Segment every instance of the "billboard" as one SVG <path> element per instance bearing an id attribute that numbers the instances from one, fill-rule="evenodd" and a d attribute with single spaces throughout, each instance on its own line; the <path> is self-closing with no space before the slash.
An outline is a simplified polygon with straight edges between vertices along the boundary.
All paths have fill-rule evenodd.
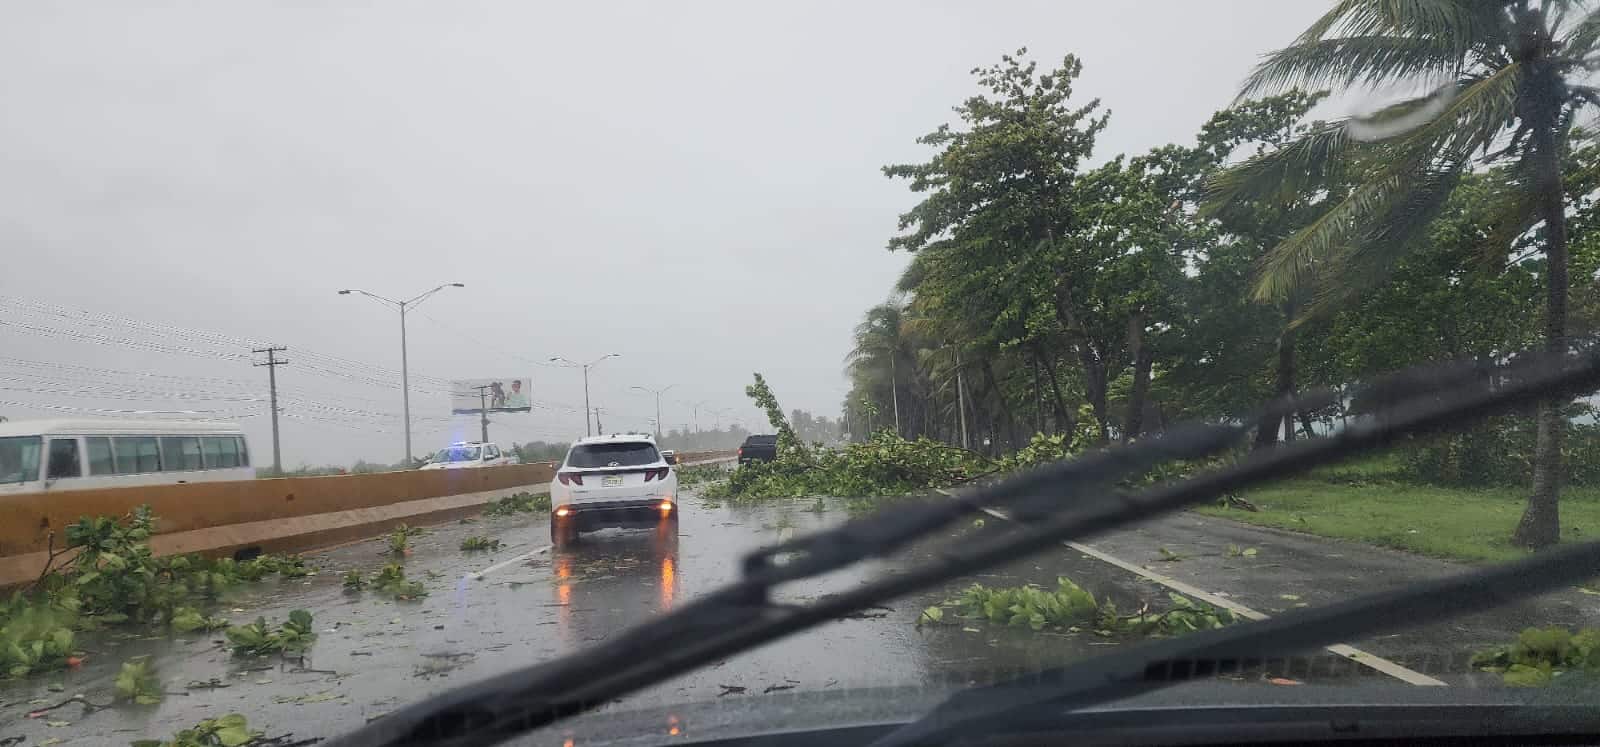
<path id="1" fill-rule="evenodd" d="M 451 381 L 451 412 L 456 415 L 481 414 L 486 406 L 488 412 L 519 412 L 526 413 L 531 411 L 531 378 L 524 376 L 455 380 Z"/>

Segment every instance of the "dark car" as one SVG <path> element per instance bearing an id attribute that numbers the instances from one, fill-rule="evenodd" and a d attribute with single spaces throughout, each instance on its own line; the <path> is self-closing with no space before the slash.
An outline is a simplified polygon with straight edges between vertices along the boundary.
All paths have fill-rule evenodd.
<path id="1" fill-rule="evenodd" d="M 777 435 L 750 435 L 744 442 L 738 450 L 738 462 L 742 464 L 755 461 L 773 461 L 777 455 Z"/>

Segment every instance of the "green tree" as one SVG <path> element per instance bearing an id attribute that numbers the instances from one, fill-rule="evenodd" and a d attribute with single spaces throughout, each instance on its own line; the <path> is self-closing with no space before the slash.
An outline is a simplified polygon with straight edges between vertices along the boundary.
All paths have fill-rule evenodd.
<path id="1" fill-rule="evenodd" d="M 938 150 L 927 163 L 885 166 L 886 176 L 906 179 L 923 200 L 900 218 L 901 234 L 889 240 L 889 248 L 919 254 L 901 287 L 933 299 L 928 307 L 952 310 L 967 326 L 982 350 L 968 356 L 987 399 L 992 399 L 1009 443 L 1020 442 L 1013 404 L 1019 389 L 1035 411 L 1042 409 L 1047 368 L 1058 421 L 1067 417 L 1055 380 L 1055 352 L 1064 341 L 1080 361 L 1093 364 L 1092 382 L 1100 383 L 1103 354 L 1086 335 L 1065 336 L 1057 314 L 1064 273 L 1048 246 L 1064 251 L 1070 245 L 1050 243 L 1074 231 L 1079 170 L 1108 119 L 1095 100 L 1076 107 L 1070 101 L 1082 63 L 1068 54 L 1055 69 L 1041 73 L 1022 49 L 993 66 L 973 70 L 981 91 L 955 108 L 961 126 L 945 124 L 917 141 Z M 1104 387 L 1093 387 L 1098 416 L 1105 422 Z"/>
<path id="2" fill-rule="evenodd" d="M 1290 45 L 1269 55 L 1244 84 L 1244 95 L 1291 88 L 1419 86 L 1445 77 L 1451 81 L 1425 95 L 1402 99 L 1369 116 L 1331 123 L 1224 173 L 1214 183 L 1215 204 L 1313 194 L 1356 174 L 1350 192 L 1322 200 L 1320 215 L 1273 248 L 1261 266 L 1255 289 L 1258 298 L 1281 302 L 1307 283 L 1313 273 L 1340 281 L 1321 283 L 1313 314 L 1381 281 L 1439 213 L 1473 156 L 1512 162 L 1516 170 L 1515 188 L 1503 195 L 1500 232 L 1483 243 L 1487 251 L 1505 257 L 1517 236 L 1542 221 L 1546 295 L 1543 335 L 1548 352 L 1567 351 L 1568 248 L 1561 160 L 1577 110 L 1600 100 L 1598 90 L 1579 83 L 1600 40 L 1600 11 L 1585 11 L 1573 0 L 1435 0 L 1396 3 L 1390 0 L 1341 0 Z M 1558 502 L 1563 422 L 1560 401 L 1550 400 L 1538 407 L 1532 491 L 1512 540 L 1524 546 L 1543 547 L 1559 541 Z"/>

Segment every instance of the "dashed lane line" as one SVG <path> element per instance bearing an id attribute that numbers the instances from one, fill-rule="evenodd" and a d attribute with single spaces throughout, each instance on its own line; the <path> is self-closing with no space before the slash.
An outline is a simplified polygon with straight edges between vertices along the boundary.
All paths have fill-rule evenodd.
<path id="1" fill-rule="evenodd" d="M 548 551 L 554 546 L 546 545 L 495 564 L 476 572 L 465 574 L 465 578 L 472 580 L 478 580 L 489 574 L 526 561 L 537 555 Z"/>
<path id="2" fill-rule="evenodd" d="M 1229 599 L 1198 588 L 1189 584 L 1121 559 L 1082 543 L 1063 541 L 1064 546 L 1088 556 L 1135 574 L 1180 593 L 1217 607 L 1225 608 L 1246 619 L 1263 620 L 1270 616 Z M 1445 682 L 1376 655 L 1345 644 L 1333 644 L 1324 648 L 1331 653 L 1412 685 L 1425 686 L 1448 686 Z M 998 510 L 983 507 L 984 513 L 1011 522 L 1011 517 Z M 954 497 L 952 492 L 941 490 L 943 494 Z"/>

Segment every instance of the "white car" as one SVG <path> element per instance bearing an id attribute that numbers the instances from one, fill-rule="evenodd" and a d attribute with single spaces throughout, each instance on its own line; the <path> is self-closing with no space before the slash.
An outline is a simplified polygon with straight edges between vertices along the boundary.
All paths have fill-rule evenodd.
<path id="1" fill-rule="evenodd" d="M 503 452 L 495 443 L 481 442 L 457 442 L 441 450 L 430 457 L 429 462 L 418 469 L 425 470 L 475 468 L 513 464 L 509 452 Z"/>
<path id="2" fill-rule="evenodd" d="M 657 527 L 676 536 L 678 516 L 677 475 L 658 450 L 654 438 L 648 435 L 623 434 L 583 438 L 571 446 L 550 487 L 552 505 L 551 534 L 553 544 L 562 544 L 576 539 L 580 532 L 609 527 Z"/>

